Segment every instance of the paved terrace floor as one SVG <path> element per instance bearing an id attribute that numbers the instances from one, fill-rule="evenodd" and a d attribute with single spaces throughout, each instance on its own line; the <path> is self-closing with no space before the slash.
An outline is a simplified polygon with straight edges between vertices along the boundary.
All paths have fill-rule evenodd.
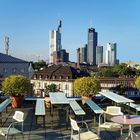
<path id="1" fill-rule="evenodd" d="M 24 140 L 69 140 L 70 138 L 70 127 L 69 123 L 66 123 L 66 120 L 65 111 L 60 110 L 56 109 L 54 111 L 54 117 L 51 116 L 50 113 L 49 109 L 46 109 L 45 123 L 45 127 L 43 127 L 43 121 L 42 117 L 39 117 L 38 120 L 38 124 L 36 124 L 34 112 L 33 105 L 29 103 L 24 103 L 23 107 L 18 109 L 11 109 L 11 107 L 8 107 L 8 111 L 6 114 L 5 110 L 2 114 L 2 116 L 9 116 L 14 114 L 15 110 L 20 110 L 24 112 L 25 113 L 24 132 Z M 107 130 L 109 131 L 103 130 L 101 132 L 101 140 L 124 140 L 128 133 L 128 129 L 126 126 L 123 130 L 123 136 L 120 137 L 120 135 L 119 131 L 115 130 Z M 97 124 L 94 124 L 93 118 L 93 114 L 89 111 L 87 111 L 87 115 L 84 118 L 84 119 L 88 124 L 90 129 L 93 130 L 94 126 L 94 125 L 96 126 L 95 128 L 97 129 Z M 139 137 L 136 138 L 136 140 L 140 140 L 140 130 L 140 126 L 136 126 L 134 130 L 139 136 Z M 10 120 L 4 118 L 2 121 L 2 125 L 5 126 L 10 123 L 9 122 Z M 17 135 L 16 138 L 18 140 L 22 140 L 22 136 L 21 135 Z M 0 140 L 4 140 L 4 136 L 0 136 Z"/>

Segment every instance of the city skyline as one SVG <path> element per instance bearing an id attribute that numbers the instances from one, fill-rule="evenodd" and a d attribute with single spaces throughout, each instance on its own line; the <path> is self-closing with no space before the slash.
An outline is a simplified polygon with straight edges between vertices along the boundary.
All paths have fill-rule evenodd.
<path id="1" fill-rule="evenodd" d="M 49 31 L 57 28 L 59 18 L 63 21 L 62 36 L 62 48 L 68 52 L 70 56 L 70 61 L 76 61 L 76 50 L 80 47 L 87 43 L 88 28 L 93 27 L 98 33 L 98 45 L 104 46 L 104 50 L 106 49 L 107 43 L 112 42 L 117 42 L 117 57 L 121 62 L 125 62 L 131 60 L 140 63 L 139 48 L 140 26 L 140 16 L 139 18 L 140 8 L 139 10 L 140 1 L 138 0 L 133 1 L 127 0 L 119 0 L 115 1 L 109 0 L 106 1 L 102 0 L 95 0 L 79 1 L 81 0 L 73 1 L 75 0 L 67 1 L 63 0 L 59 1 L 55 0 L 29 0 L 20 0 L 22 1 L 14 0 L 11 1 L 7 0 L 0 0 L 0 16 L 1 20 L 0 25 L 0 52 L 5 54 L 4 41 L 4 37 L 7 36 L 9 37 L 9 47 L 10 45 L 9 54 L 11 55 L 26 60 L 32 57 L 37 60 L 42 59 L 49 60 Z"/>

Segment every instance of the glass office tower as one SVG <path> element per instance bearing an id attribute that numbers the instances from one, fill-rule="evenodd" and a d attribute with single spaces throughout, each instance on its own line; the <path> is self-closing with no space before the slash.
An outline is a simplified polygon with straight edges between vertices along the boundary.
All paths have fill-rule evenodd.
<path id="1" fill-rule="evenodd" d="M 96 36 L 98 35 L 97 32 L 96 33 L 94 28 L 89 28 L 88 31 L 88 41 L 87 52 L 87 56 L 88 60 L 87 58 L 88 63 L 92 65 L 96 65 L 96 54 L 97 40 L 98 37 Z"/>

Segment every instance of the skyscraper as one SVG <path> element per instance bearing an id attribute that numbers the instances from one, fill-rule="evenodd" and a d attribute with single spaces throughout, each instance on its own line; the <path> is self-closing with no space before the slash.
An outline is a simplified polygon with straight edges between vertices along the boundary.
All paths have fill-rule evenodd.
<path id="1" fill-rule="evenodd" d="M 81 48 L 78 48 L 77 51 L 77 62 L 78 64 L 82 63 L 87 62 L 87 44 L 85 44 L 85 46 Z"/>
<path id="2" fill-rule="evenodd" d="M 50 31 L 50 35 L 49 39 L 50 37 L 49 46 L 50 50 L 49 59 L 49 63 L 55 63 L 56 62 L 57 56 L 54 56 L 54 54 L 58 54 L 56 53 L 62 49 L 61 40 L 61 30 L 62 22 L 63 21 L 59 20 L 59 24 L 57 30 L 52 30 Z"/>
<path id="3" fill-rule="evenodd" d="M 94 28 L 89 28 L 88 31 L 88 39 L 87 54 L 87 62 L 92 65 L 96 65 L 96 53 L 97 39 L 98 39 L 97 34 L 98 36 L 97 31 L 96 33 Z"/>
<path id="4" fill-rule="evenodd" d="M 116 63 L 117 57 L 116 59 L 117 55 L 117 44 L 115 43 L 107 43 L 106 57 L 106 64 L 108 64 L 110 66 L 114 66 Z"/>
<path id="5" fill-rule="evenodd" d="M 96 51 L 96 63 L 97 65 L 101 63 L 103 63 L 103 46 L 97 46 Z"/>

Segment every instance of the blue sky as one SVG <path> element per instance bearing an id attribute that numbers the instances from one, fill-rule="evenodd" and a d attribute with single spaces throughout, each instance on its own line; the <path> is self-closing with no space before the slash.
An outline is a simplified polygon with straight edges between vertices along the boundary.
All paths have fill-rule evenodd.
<path id="1" fill-rule="evenodd" d="M 58 20 L 61 16 L 62 22 L 62 47 L 67 50 L 70 54 L 70 61 L 76 61 L 76 49 L 83 46 L 87 41 L 87 31 L 90 26 L 94 27 L 98 33 L 98 44 L 104 46 L 104 50 L 105 52 L 107 42 L 117 42 L 117 56 L 120 62 L 125 62 L 131 60 L 140 63 L 140 14 L 140 0 L 0 0 L 0 52 L 5 53 L 4 44 L 4 37 L 9 35 L 10 39 L 10 47 L 9 54 L 21 58 L 25 60 L 33 60 L 43 59 L 48 60 L 49 50 L 49 30 L 57 28 L 58 24 Z"/>

